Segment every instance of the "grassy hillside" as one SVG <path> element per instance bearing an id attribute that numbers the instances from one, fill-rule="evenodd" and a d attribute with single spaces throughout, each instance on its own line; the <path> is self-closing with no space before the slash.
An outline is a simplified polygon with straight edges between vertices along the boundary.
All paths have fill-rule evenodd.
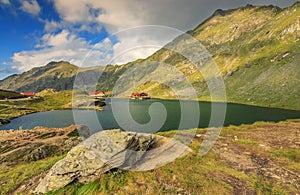
<path id="1" fill-rule="evenodd" d="M 16 99 L 12 99 L 4 100 L 0 102 L 0 119 L 10 120 L 10 119 L 22 116 L 26 114 L 37 112 L 50 110 L 55 109 L 62 109 L 67 105 L 71 105 L 72 97 L 72 91 L 70 90 L 66 90 L 68 91 L 63 91 L 54 93 L 52 94 L 48 94 L 42 97 L 28 98 Z"/>
<path id="2" fill-rule="evenodd" d="M 14 91 L 1 90 L 0 88 L 0 100 L 3 99 L 11 99 L 20 98 L 25 97 L 19 93 L 13 92 Z"/>
<path id="3" fill-rule="evenodd" d="M 248 104 L 295 109 L 300 109 L 300 87 L 299 73 L 300 49 L 300 3 L 298 2 L 291 7 L 284 9 L 272 6 L 250 6 L 228 11 L 218 10 L 208 19 L 196 28 L 188 33 L 205 45 L 221 72 L 225 83 L 227 97 L 227 101 Z M 200 100 L 210 100 L 210 95 L 206 85 L 200 73 L 195 70 L 189 61 L 179 54 L 167 49 L 161 49 L 144 61 L 157 61 L 166 63 L 172 65 L 186 76 L 187 80 L 191 83 L 198 93 Z M 137 88 L 137 90 L 143 90 L 148 92 L 155 97 L 174 97 L 175 95 L 172 91 L 165 86 L 156 82 L 152 82 Z M 160 77 L 164 80 L 164 73 Z M 175 40 L 179 43 L 182 40 Z"/>
<path id="4" fill-rule="evenodd" d="M 17 91 L 29 91 L 38 92 L 44 89 L 49 88 L 55 88 L 56 90 L 60 90 L 71 89 L 73 85 L 72 83 L 73 81 L 72 77 L 77 73 L 78 67 L 67 62 L 62 61 L 60 62 L 51 62 L 45 66 L 41 67 L 37 67 L 30 70 L 19 75 L 13 75 L 1 81 L 0 80 L 0 85 L 2 89 L 11 89 Z"/>
<path id="5" fill-rule="evenodd" d="M 227 100 L 231 102 L 256 105 L 294 109 L 300 109 L 299 67 L 300 51 L 300 2 L 296 2 L 293 6 L 283 9 L 273 6 L 248 6 L 227 11 L 218 10 L 204 22 L 188 33 L 196 39 L 206 47 L 220 71 L 225 83 Z M 20 75 L 14 75 L 0 82 L 0 88 L 5 89 L 37 91 L 50 87 L 59 90 L 72 89 L 76 73 L 79 72 L 79 82 L 85 90 L 92 90 L 96 86 L 98 90 L 112 91 L 118 80 L 123 79 L 122 94 L 128 95 L 134 90 L 142 90 L 148 92 L 151 96 L 159 98 L 178 98 L 174 92 L 163 83 L 172 84 L 183 92 L 186 88 L 180 80 L 174 76 L 173 71 L 160 70 L 158 66 L 143 66 L 139 64 L 155 62 L 164 63 L 172 66 L 183 75 L 196 91 L 199 100 L 211 100 L 206 83 L 201 74 L 189 60 L 166 47 L 159 50 L 148 58 L 139 60 L 120 66 L 109 65 L 105 67 L 79 68 L 66 62 L 51 63 L 41 68 L 35 68 Z M 180 36 L 166 46 L 173 46 L 184 51 L 188 46 Z M 209 72 L 211 65 L 207 63 L 202 66 L 205 71 Z M 147 81 L 147 77 L 155 81 Z M 128 70 L 129 74 L 123 75 Z M 194 55 L 198 55 L 196 50 Z M 127 87 L 134 86 L 134 88 Z"/>

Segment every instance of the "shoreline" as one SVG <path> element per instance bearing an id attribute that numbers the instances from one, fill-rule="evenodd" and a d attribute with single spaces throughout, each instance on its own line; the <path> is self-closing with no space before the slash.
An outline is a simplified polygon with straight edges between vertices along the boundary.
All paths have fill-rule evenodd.
<path id="1" fill-rule="evenodd" d="M 300 111 L 300 110 L 295 109 L 291 109 L 275 107 L 268 107 L 256 105 L 246 104 L 230 102 L 215 101 L 215 102 L 208 101 L 202 100 L 196 100 L 182 99 L 182 100 L 170 98 L 152 98 L 148 100 L 130 100 L 129 98 L 123 97 L 108 97 L 104 99 L 127 99 L 130 101 L 148 101 L 152 99 L 153 100 L 175 101 L 193 101 L 209 103 L 220 103 L 233 104 L 243 106 L 250 106 L 259 108 L 274 109 L 290 111 Z M 34 110 L 24 113 L 19 116 L 12 117 L 6 118 L 0 118 L 0 126 L 3 126 L 10 123 L 14 119 L 22 117 L 26 115 L 42 112 L 45 112 L 59 110 L 91 110 L 102 111 L 104 110 L 103 106 L 99 107 L 95 106 L 96 107 L 64 107 L 55 109 L 51 108 L 47 109 Z M 289 120 L 293 120 L 291 119 L 286 119 Z M 224 126 L 223 126 L 221 127 L 226 127 Z"/>
<path id="2" fill-rule="evenodd" d="M 40 110 L 29 112 L 19 116 L 13 117 L 6 119 L 1 119 L 0 117 L 0 127 L 5 125 L 11 123 L 12 120 L 28 115 L 36 113 L 47 112 L 51 111 L 68 110 L 90 110 L 103 111 L 103 107 L 95 108 L 85 108 L 81 107 L 83 108 L 66 108 L 52 109 Z M 0 131 L 2 131 L 1 129 Z"/>
<path id="3" fill-rule="evenodd" d="M 278 107 L 266 106 L 254 104 L 239 103 L 231 101 L 224 102 L 222 101 L 212 101 L 197 99 L 184 99 L 166 98 L 152 97 L 151 99 L 141 100 L 131 100 L 134 101 L 145 101 L 153 99 L 162 100 L 179 101 L 195 101 L 209 103 L 221 103 L 232 104 L 246 106 L 250 106 L 262 108 L 277 109 L 293 111 L 300 111 L 300 107 L 299 109 L 294 109 L 283 107 Z M 107 98 L 124 99 L 129 99 L 130 101 L 130 98 L 126 97 L 109 97 Z"/>

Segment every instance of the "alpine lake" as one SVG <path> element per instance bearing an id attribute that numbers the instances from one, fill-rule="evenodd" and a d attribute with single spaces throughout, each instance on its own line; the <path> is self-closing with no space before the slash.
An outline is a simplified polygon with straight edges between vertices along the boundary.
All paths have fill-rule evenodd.
<path id="1" fill-rule="evenodd" d="M 57 110 L 35 113 L 27 115 L 14 119 L 8 124 L 0 126 L 0 130 L 21 129 L 32 129 L 37 126 L 59 128 L 68 126 L 73 124 L 86 125 L 93 132 L 109 129 L 119 128 L 130 131 L 153 133 L 160 131 L 167 131 L 169 130 L 199 128 L 234 125 L 249 124 L 259 121 L 266 121 L 275 122 L 300 118 L 300 111 L 244 105 L 229 103 L 217 103 L 183 100 L 169 100 L 153 99 L 140 101 L 118 98 L 105 98 L 106 105 L 103 111 L 89 110 Z"/>

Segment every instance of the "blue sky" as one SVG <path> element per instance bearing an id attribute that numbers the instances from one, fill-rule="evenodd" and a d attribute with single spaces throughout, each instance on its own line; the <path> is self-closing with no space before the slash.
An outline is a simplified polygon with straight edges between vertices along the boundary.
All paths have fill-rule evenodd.
<path id="1" fill-rule="evenodd" d="M 193 28 L 212 14 L 214 10 L 221 8 L 226 9 L 252 4 L 268 5 L 273 4 L 283 7 L 291 5 L 295 0 L 276 1 L 272 0 L 239 0 L 226 0 L 222 1 L 214 0 L 154 0 L 150 1 L 146 0 L 87 0 L 83 1 L 71 0 L 0 0 L 0 80 L 12 74 L 23 72 L 38 66 L 42 66 L 51 61 L 65 60 L 79 66 L 90 66 L 112 64 L 122 64 L 140 58 L 146 57 L 181 33 Z"/>

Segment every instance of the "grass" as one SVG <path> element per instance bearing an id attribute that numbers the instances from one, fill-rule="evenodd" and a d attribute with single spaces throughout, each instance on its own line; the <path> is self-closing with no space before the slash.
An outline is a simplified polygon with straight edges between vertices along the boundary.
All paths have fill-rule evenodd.
<path id="1" fill-rule="evenodd" d="M 286 158 L 296 163 L 300 163 L 300 151 L 296 149 L 280 149 L 278 150 L 274 150 L 270 151 L 270 152 L 273 157 L 282 158 Z"/>
<path id="2" fill-rule="evenodd" d="M 116 172 L 110 172 L 104 175 L 97 181 L 86 184 L 74 184 L 49 194 L 82 194 L 86 193 L 97 194 L 136 194 L 144 192 L 151 194 L 174 194 L 179 193 L 200 194 L 218 194 L 222 191 L 222 194 L 232 194 L 234 190 L 233 186 L 229 185 L 226 178 L 234 178 L 251 190 L 258 194 L 288 194 L 285 188 L 272 182 L 272 181 L 260 176 L 253 172 L 248 174 L 234 169 L 224 162 L 220 161 L 219 156 L 210 151 L 206 156 L 202 157 L 198 156 L 198 149 L 202 142 L 194 142 L 189 146 L 193 149 L 192 153 L 184 157 L 164 166 L 152 171 L 144 172 L 126 172 L 122 171 Z M 248 130 L 255 131 L 256 128 L 260 129 L 269 125 L 278 125 L 273 123 L 257 122 L 259 123 L 251 125 L 233 126 L 227 127 L 223 129 L 223 136 L 234 134 Z M 256 146 L 260 143 L 247 139 L 243 139 L 232 143 L 240 144 L 249 147 Z M 290 161 L 295 158 L 295 151 L 289 152 L 282 151 L 279 155 L 288 156 Z M 173 137 L 176 131 L 171 131 L 167 132 L 160 132 L 157 134 L 169 137 Z M 198 132 L 199 133 L 206 129 L 199 129 Z"/>
<path id="3" fill-rule="evenodd" d="M 242 145 L 251 146 L 257 146 L 260 144 L 258 142 L 250 140 L 238 140 L 235 142 Z"/>
<path id="4" fill-rule="evenodd" d="M 35 101 L 29 101 L 24 104 L 29 107 L 33 107 L 37 109 L 43 109 L 47 110 L 52 109 L 60 109 L 64 107 L 64 106 L 72 101 L 72 90 L 65 90 L 67 91 L 62 91 L 52 94 L 47 95 L 42 97 L 42 98 Z"/>
<path id="5" fill-rule="evenodd" d="M 275 184 L 271 181 L 269 181 L 264 178 L 260 176 L 256 176 L 258 177 L 254 180 L 253 186 L 254 184 L 254 188 L 257 194 L 262 195 L 283 195 L 287 193 L 283 190 L 274 185 Z"/>
<path id="6" fill-rule="evenodd" d="M 40 97 L 29 99 L 23 99 L 9 100 L 0 102 L 1 113 L 0 114 L 0 118 L 5 119 L 10 119 L 22 116 L 31 113 L 44 111 L 56 109 L 62 109 L 67 105 L 71 103 L 72 99 L 72 92 L 71 90 L 67 90 L 65 91 L 61 91 L 53 94 L 49 94 L 42 97 Z"/>
<path id="7" fill-rule="evenodd" d="M 53 166 L 56 162 L 64 157 L 65 156 L 57 156 L 38 161 L 27 163 L 22 164 L 15 167 L 9 168 L 1 168 L 0 173 L 0 179 L 1 183 L 0 194 L 8 194 L 26 180 L 26 179 L 31 178 L 36 175 L 43 172 Z"/>
<path id="8" fill-rule="evenodd" d="M 217 180 L 210 176 L 217 171 L 222 171 L 227 173 L 225 174 L 241 175 L 226 167 L 226 164 L 218 162 L 215 155 L 211 154 L 205 158 L 201 158 L 195 153 L 194 153 L 163 167 L 153 171 L 143 172 L 128 172 L 124 171 L 110 172 L 106 174 L 100 179 L 94 182 L 86 184 L 72 184 L 62 189 L 47 194 L 88 194 L 86 193 L 95 194 L 112 194 L 116 193 L 121 194 L 135 194 L 143 192 L 150 194 L 179 193 L 187 190 L 190 194 L 195 194 L 202 192 L 205 194 L 210 194 L 217 193 L 222 191 L 225 194 L 230 194 L 232 188 L 225 183 Z M 240 177 L 246 177 L 244 174 Z"/>
<path id="9" fill-rule="evenodd" d="M 50 192 L 47 194 L 74 194 L 78 195 L 89 194 L 139 194 L 143 193 L 152 194 L 176 194 L 180 193 L 197 194 L 231 194 L 238 191 L 247 189 L 257 194 L 287 194 L 296 190 L 293 186 L 286 185 L 282 186 L 272 180 L 261 176 L 252 171 L 248 173 L 235 169 L 221 159 L 215 152 L 211 151 L 205 156 L 198 156 L 198 150 L 202 142 L 195 140 L 189 145 L 193 152 L 164 166 L 151 171 L 142 172 L 130 171 L 125 171 L 116 169 L 102 175 L 100 179 L 89 183 L 83 184 L 75 182 L 63 188 L 56 191 Z M 238 135 L 238 140 L 231 142 L 235 145 L 241 145 L 241 148 L 245 148 L 278 159 L 278 162 L 284 165 L 291 170 L 299 172 L 299 153 L 297 149 L 261 150 L 252 149 L 260 143 L 248 137 L 242 138 L 246 131 L 253 132 L 265 130 L 267 132 L 272 128 L 289 128 L 294 127 L 298 120 L 284 122 L 276 123 L 258 122 L 251 125 L 231 126 L 223 128 L 221 136 L 230 138 L 234 135 Z M 17 187 L 26 180 L 46 170 L 64 156 L 58 156 L 34 162 L 24 163 L 11 168 L 7 168 L 1 169 L 0 174 L 1 187 L 0 194 L 6 194 L 13 191 Z M 157 133 L 166 137 L 172 137 L 179 132 L 173 131 Z M 203 133 L 209 129 L 196 129 L 197 133 Z M 235 188 L 245 186 L 239 190 Z M 181 133 L 189 133 L 188 130 Z"/>
<path id="10" fill-rule="evenodd" d="M 19 93 L 11 91 L 3 90 L 0 89 L 0 99 L 7 99 L 5 98 L 10 99 L 20 98 L 25 97 Z"/>

